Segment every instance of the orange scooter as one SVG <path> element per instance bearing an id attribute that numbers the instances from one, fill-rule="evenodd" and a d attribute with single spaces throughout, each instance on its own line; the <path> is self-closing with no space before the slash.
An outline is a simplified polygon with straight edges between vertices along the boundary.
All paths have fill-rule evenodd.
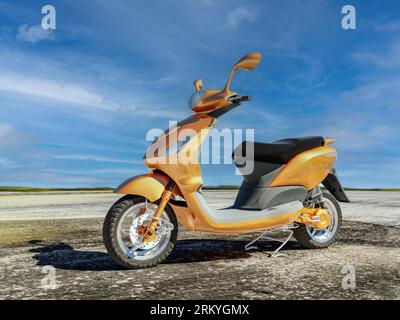
<path id="1" fill-rule="evenodd" d="M 242 96 L 230 90 L 231 79 L 238 69 L 253 70 L 261 60 L 261 53 L 251 53 L 239 60 L 231 72 L 225 88 L 221 90 L 203 90 L 201 79 L 194 82 L 195 92 L 189 101 L 194 114 L 165 131 L 151 144 L 144 157 L 144 163 L 150 169 L 147 174 L 133 177 L 121 184 L 114 192 L 125 195 L 112 206 L 104 220 L 103 233 L 104 243 L 111 257 L 120 265 L 127 268 L 141 268 L 154 266 L 162 262 L 173 250 L 178 234 L 178 222 L 188 230 L 230 234 L 261 232 L 261 236 L 252 241 L 246 249 L 268 231 L 280 229 L 289 230 L 289 235 L 279 249 L 293 236 L 306 248 L 325 248 L 334 242 L 340 229 L 342 216 L 338 201 L 349 202 L 333 167 L 337 152 L 331 145 L 335 139 L 316 136 L 285 139 L 270 143 L 244 141 L 232 152 L 237 169 L 243 174 L 243 181 L 232 207 L 213 209 L 208 206 L 202 192 L 203 181 L 200 168 L 198 152 L 202 143 L 220 116 L 249 100 L 249 96 Z M 329 192 L 322 192 L 320 186 L 321 182 Z"/>

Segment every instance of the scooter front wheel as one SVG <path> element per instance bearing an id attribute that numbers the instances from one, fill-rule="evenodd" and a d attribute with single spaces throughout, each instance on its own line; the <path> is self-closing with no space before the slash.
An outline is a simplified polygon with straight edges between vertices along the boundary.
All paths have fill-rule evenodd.
<path id="1" fill-rule="evenodd" d="M 173 250 L 177 238 L 178 230 L 178 225 L 176 217 L 171 207 L 167 205 L 158 222 L 155 232 L 149 237 L 144 237 L 141 231 L 150 221 L 158 205 L 147 201 L 142 197 L 125 196 L 115 203 L 110 209 L 105 219 L 103 227 L 103 238 L 106 249 L 115 262 L 124 268 L 133 269 L 152 267 L 164 261 Z"/>

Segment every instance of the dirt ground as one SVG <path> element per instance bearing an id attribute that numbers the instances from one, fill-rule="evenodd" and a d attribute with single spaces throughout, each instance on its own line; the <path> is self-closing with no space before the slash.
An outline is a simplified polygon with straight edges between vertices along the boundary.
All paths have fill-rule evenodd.
<path id="1" fill-rule="evenodd" d="M 356 201 L 345 206 L 344 219 L 339 241 L 327 249 L 319 250 L 307 250 L 302 248 L 293 240 L 284 249 L 285 257 L 270 258 L 270 253 L 278 246 L 279 242 L 263 240 L 257 243 L 258 249 L 249 252 L 244 250 L 245 245 L 257 235 L 225 236 L 181 231 L 175 250 L 166 262 L 154 268 L 139 270 L 123 270 L 113 263 L 107 254 L 102 243 L 101 234 L 102 221 L 110 203 L 115 202 L 114 194 L 105 200 L 99 193 L 88 201 L 70 201 L 69 205 L 64 203 L 64 211 L 71 213 L 66 219 L 56 214 L 54 219 L 43 215 L 35 216 L 33 212 L 45 204 L 36 198 L 37 206 L 22 201 L 18 210 L 0 196 L 0 299 L 230 299 L 400 299 L 400 228 L 390 220 L 397 221 L 397 211 L 373 224 L 370 210 L 365 218 L 345 213 L 361 204 Z M 13 208 L 13 215 L 28 214 L 31 209 L 30 218 L 8 220 L 3 217 Z M 98 213 L 92 213 L 88 207 L 94 199 L 104 199 L 93 206 Z M 46 205 L 46 210 L 53 207 L 57 213 L 59 200 Z M 81 218 L 76 218 L 75 210 L 86 213 Z M 371 202 L 376 203 L 376 196 L 370 196 Z M 367 201 L 361 205 L 369 207 Z"/>

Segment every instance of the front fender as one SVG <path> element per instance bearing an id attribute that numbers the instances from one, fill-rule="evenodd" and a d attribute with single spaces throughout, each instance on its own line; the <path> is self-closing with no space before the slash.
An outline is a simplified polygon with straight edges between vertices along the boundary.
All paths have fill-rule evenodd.
<path id="1" fill-rule="evenodd" d="M 168 176 L 156 173 L 148 173 L 148 174 L 136 176 L 129 179 L 125 181 L 119 186 L 114 190 L 114 193 L 122 194 L 137 195 L 147 198 L 151 203 L 159 199 L 163 193 L 166 187 L 171 180 Z"/>

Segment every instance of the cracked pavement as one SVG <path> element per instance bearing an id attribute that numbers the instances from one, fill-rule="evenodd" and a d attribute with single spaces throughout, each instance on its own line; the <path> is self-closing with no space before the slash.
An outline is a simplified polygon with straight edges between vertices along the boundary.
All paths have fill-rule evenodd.
<path id="1" fill-rule="evenodd" d="M 270 253 L 279 246 L 279 242 L 262 240 L 257 243 L 258 249 L 249 252 L 244 250 L 244 246 L 257 235 L 220 235 L 190 232 L 181 229 L 175 250 L 165 263 L 150 269 L 134 270 L 124 270 L 114 264 L 105 251 L 101 237 L 102 220 L 109 207 L 119 196 L 110 193 L 80 194 L 0 195 L 0 299 L 400 299 L 400 193 L 362 192 L 349 192 L 352 203 L 343 205 L 344 220 L 339 241 L 327 249 L 317 250 L 302 249 L 294 239 L 284 249 L 285 257 L 269 258 Z M 216 206 L 233 200 L 236 191 L 209 191 L 205 194 L 211 204 Z M 346 279 L 347 266 L 353 266 L 355 271 L 355 288 L 344 290 L 342 284 Z M 42 284 L 48 274 L 43 266 L 51 266 L 55 272 L 55 288 L 43 288 Z M 276 237 L 281 238 L 283 234 L 277 233 Z"/>

